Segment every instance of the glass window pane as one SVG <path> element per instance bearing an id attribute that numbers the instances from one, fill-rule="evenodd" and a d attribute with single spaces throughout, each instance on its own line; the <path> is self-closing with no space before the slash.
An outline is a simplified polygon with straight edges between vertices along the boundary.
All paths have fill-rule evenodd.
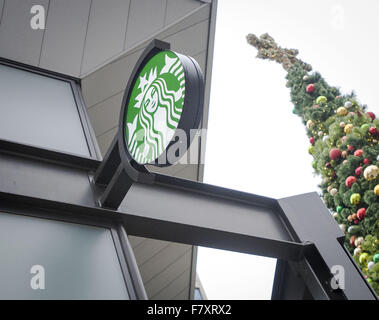
<path id="1" fill-rule="evenodd" d="M 0 299 L 129 299 L 123 276 L 111 233 L 109 229 L 57 221 L 4 213 L 0 213 Z M 42 266 L 45 274 L 45 289 L 32 289 L 32 279 L 37 273 L 41 275 L 40 270 L 36 271 L 30 269 L 34 266 Z"/>
<path id="2" fill-rule="evenodd" d="M 13 141 L 85 156 L 90 156 L 89 151 L 71 86 L 69 82 L 59 80 L 10 67 L 0 64 L 0 139 L 5 139 Z"/>

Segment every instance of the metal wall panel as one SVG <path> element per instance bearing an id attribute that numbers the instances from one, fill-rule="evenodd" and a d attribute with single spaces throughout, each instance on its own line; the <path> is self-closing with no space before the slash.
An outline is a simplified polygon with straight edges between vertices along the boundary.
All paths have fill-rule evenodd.
<path id="1" fill-rule="evenodd" d="M 96 104 L 88 109 L 88 113 L 89 117 L 94 129 L 96 136 L 100 136 L 106 133 L 111 128 L 115 128 L 118 124 L 121 105 L 124 94 L 122 90 L 121 92 L 117 94 L 112 96 L 108 99 L 97 104 Z"/>
<path id="2" fill-rule="evenodd" d="M 180 275 L 183 270 L 186 270 L 191 263 L 192 256 L 191 254 L 191 250 L 188 250 L 174 261 L 162 271 L 159 275 L 148 281 L 144 283 L 146 291 L 152 297 L 158 294 L 163 288 L 174 280 Z M 187 300 L 188 298 L 188 292 L 186 292 Z"/>
<path id="3" fill-rule="evenodd" d="M 209 20 L 204 21 L 187 28 L 182 31 L 175 34 L 164 39 L 166 41 L 173 44 L 171 49 L 190 55 L 196 55 L 204 51 L 207 47 L 208 42 L 208 38 Z"/>
<path id="4" fill-rule="evenodd" d="M 5 0 L 0 0 L 0 25 L 1 27 L 2 15 L 3 11 L 4 3 Z"/>
<path id="5" fill-rule="evenodd" d="M 200 1 L 196 0 L 167 0 L 167 4 L 165 21 L 165 25 L 167 25 L 176 21 L 197 8 L 203 4 Z"/>
<path id="6" fill-rule="evenodd" d="M 153 255 L 147 262 L 139 265 L 140 270 L 142 278 L 145 283 L 149 281 L 158 276 L 161 272 L 163 270 L 172 264 L 172 262 L 179 258 L 186 252 L 191 250 L 191 246 L 185 245 L 183 244 L 171 243 L 167 246 L 157 254 Z"/>
<path id="7" fill-rule="evenodd" d="M 92 73 L 82 79 L 82 91 L 88 109 L 95 104 L 105 100 L 118 93 L 125 90 L 129 77 L 143 50 L 141 49 L 115 61 Z"/>
<path id="8" fill-rule="evenodd" d="M 109 59 L 118 53 L 122 52 L 124 48 L 126 29 L 128 19 L 130 0 L 92 0 L 91 12 L 88 24 L 88 28 L 83 60 L 82 71 L 81 73 L 86 73 L 97 66 Z M 146 21 L 144 16 L 139 16 L 138 20 Z"/>
<path id="9" fill-rule="evenodd" d="M 43 41 L 44 30 L 33 30 L 30 25 L 31 19 L 33 15 L 30 12 L 32 6 L 36 4 L 34 0 L 6 0 L 4 6 L 0 30 L 0 57 L 2 57 L 14 60 L 31 65 L 38 66 L 40 58 L 42 39 Z M 48 9 L 49 0 L 41 0 L 37 3 L 44 6 L 46 13 Z"/>
<path id="10" fill-rule="evenodd" d="M 40 67 L 51 70 L 74 76 L 79 76 L 87 27 L 89 13 L 91 4 L 91 0 L 63 0 L 50 0 L 49 9 L 42 49 Z"/>
<path id="11" fill-rule="evenodd" d="M 126 45 L 125 49 L 127 49 L 139 42 L 147 38 L 164 27 L 166 4 L 166 0 L 131 0 L 129 19 L 127 28 L 126 41 Z"/>
<path id="12" fill-rule="evenodd" d="M 171 300 L 172 300 L 178 295 L 184 291 L 186 290 L 188 295 L 189 288 L 188 281 L 188 279 L 190 275 L 190 270 L 191 269 L 187 268 L 176 278 L 155 295 L 151 296 L 152 301 L 153 300 L 160 300 L 164 298 Z"/>

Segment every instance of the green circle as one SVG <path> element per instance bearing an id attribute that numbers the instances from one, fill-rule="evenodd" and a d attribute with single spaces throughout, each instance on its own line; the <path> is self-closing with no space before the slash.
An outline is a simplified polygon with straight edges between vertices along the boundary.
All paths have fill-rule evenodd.
<path id="1" fill-rule="evenodd" d="M 179 124 L 183 109 L 185 93 L 185 76 L 182 63 L 176 53 L 166 50 L 158 53 L 151 58 L 145 65 L 137 76 L 130 95 L 127 107 L 127 112 L 125 118 L 125 137 L 129 152 L 134 159 L 140 164 L 145 164 L 156 160 L 165 150 L 171 141 Z"/>

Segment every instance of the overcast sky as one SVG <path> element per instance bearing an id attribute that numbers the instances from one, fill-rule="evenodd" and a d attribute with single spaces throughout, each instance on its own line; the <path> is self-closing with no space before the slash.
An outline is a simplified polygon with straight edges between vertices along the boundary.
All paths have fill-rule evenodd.
<path id="1" fill-rule="evenodd" d="M 217 17 L 208 134 L 207 139 L 204 182 L 275 198 L 280 198 L 318 190 L 319 177 L 314 177 L 311 164 L 312 159 L 307 152 L 309 143 L 300 119 L 292 113 L 289 90 L 285 85 L 285 71 L 276 63 L 255 59 L 256 50 L 247 44 L 245 37 L 249 33 L 261 34 L 267 32 L 283 47 L 299 49 L 301 58 L 322 74 L 330 85 L 340 87 L 343 93 L 356 92 L 360 102 L 368 105 L 370 110 L 379 115 L 379 100 L 377 94 L 377 76 L 379 72 L 379 39 L 377 35 L 379 28 L 379 1 L 369 0 L 320 0 L 316 1 L 302 0 L 279 1 L 275 0 L 219 0 Z M 197 270 L 209 299 L 270 299 L 276 260 L 212 249 L 199 248 Z"/>

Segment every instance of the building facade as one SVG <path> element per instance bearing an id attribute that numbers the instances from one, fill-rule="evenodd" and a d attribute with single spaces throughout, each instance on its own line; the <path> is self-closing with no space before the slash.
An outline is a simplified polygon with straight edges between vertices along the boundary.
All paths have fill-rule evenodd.
<path id="1" fill-rule="evenodd" d="M 140 55 L 153 38 L 169 42 L 172 50 L 191 56 L 198 62 L 203 71 L 205 82 L 204 110 L 200 127 L 207 128 L 207 122 L 217 1 L 180 0 L 0 0 L 0 137 L 1 143 L 0 165 L 2 214 L 0 251 L 3 257 L 9 257 L 0 263 L 0 281 L 7 284 L 0 289 L 0 298 L 143 298 L 142 286 L 150 299 L 193 299 L 196 277 L 196 246 L 157 239 L 145 238 L 139 233 L 113 222 L 86 220 L 86 214 L 96 207 L 96 190 L 91 190 L 91 181 L 93 174 L 109 147 L 117 131 L 122 99 L 128 79 Z M 165 168 L 149 167 L 151 171 L 201 182 L 204 168 L 201 164 L 178 164 Z M 191 152 L 197 154 L 198 163 L 204 163 L 205 139 L 199 139 L 191 145 Z M 28 282 L 44 273 L 47 281 L 37 280 L 35 286 L 45 286 L 45 290 L 37 290 Z M 109 284 L 93 282 L 93 278 L 100 279 L 102 271 L 108 275 Z M 75 216 L 72 205 L 91 208 Z M 19 258 L 20 269 L 10 271 Z M 119 284 L 123 277 L 127 290 Z M 101 294 L 95 294 L 96 288 L 103 288 Z M 18 248 L 11 253 L 12 243 Z M 100 246 L 92 247 L 92 242 L 98 242 Z M 19 230 L 20 235 L 9 230 Z M 62 217 L 69 210 L 67 218 Z"/>

